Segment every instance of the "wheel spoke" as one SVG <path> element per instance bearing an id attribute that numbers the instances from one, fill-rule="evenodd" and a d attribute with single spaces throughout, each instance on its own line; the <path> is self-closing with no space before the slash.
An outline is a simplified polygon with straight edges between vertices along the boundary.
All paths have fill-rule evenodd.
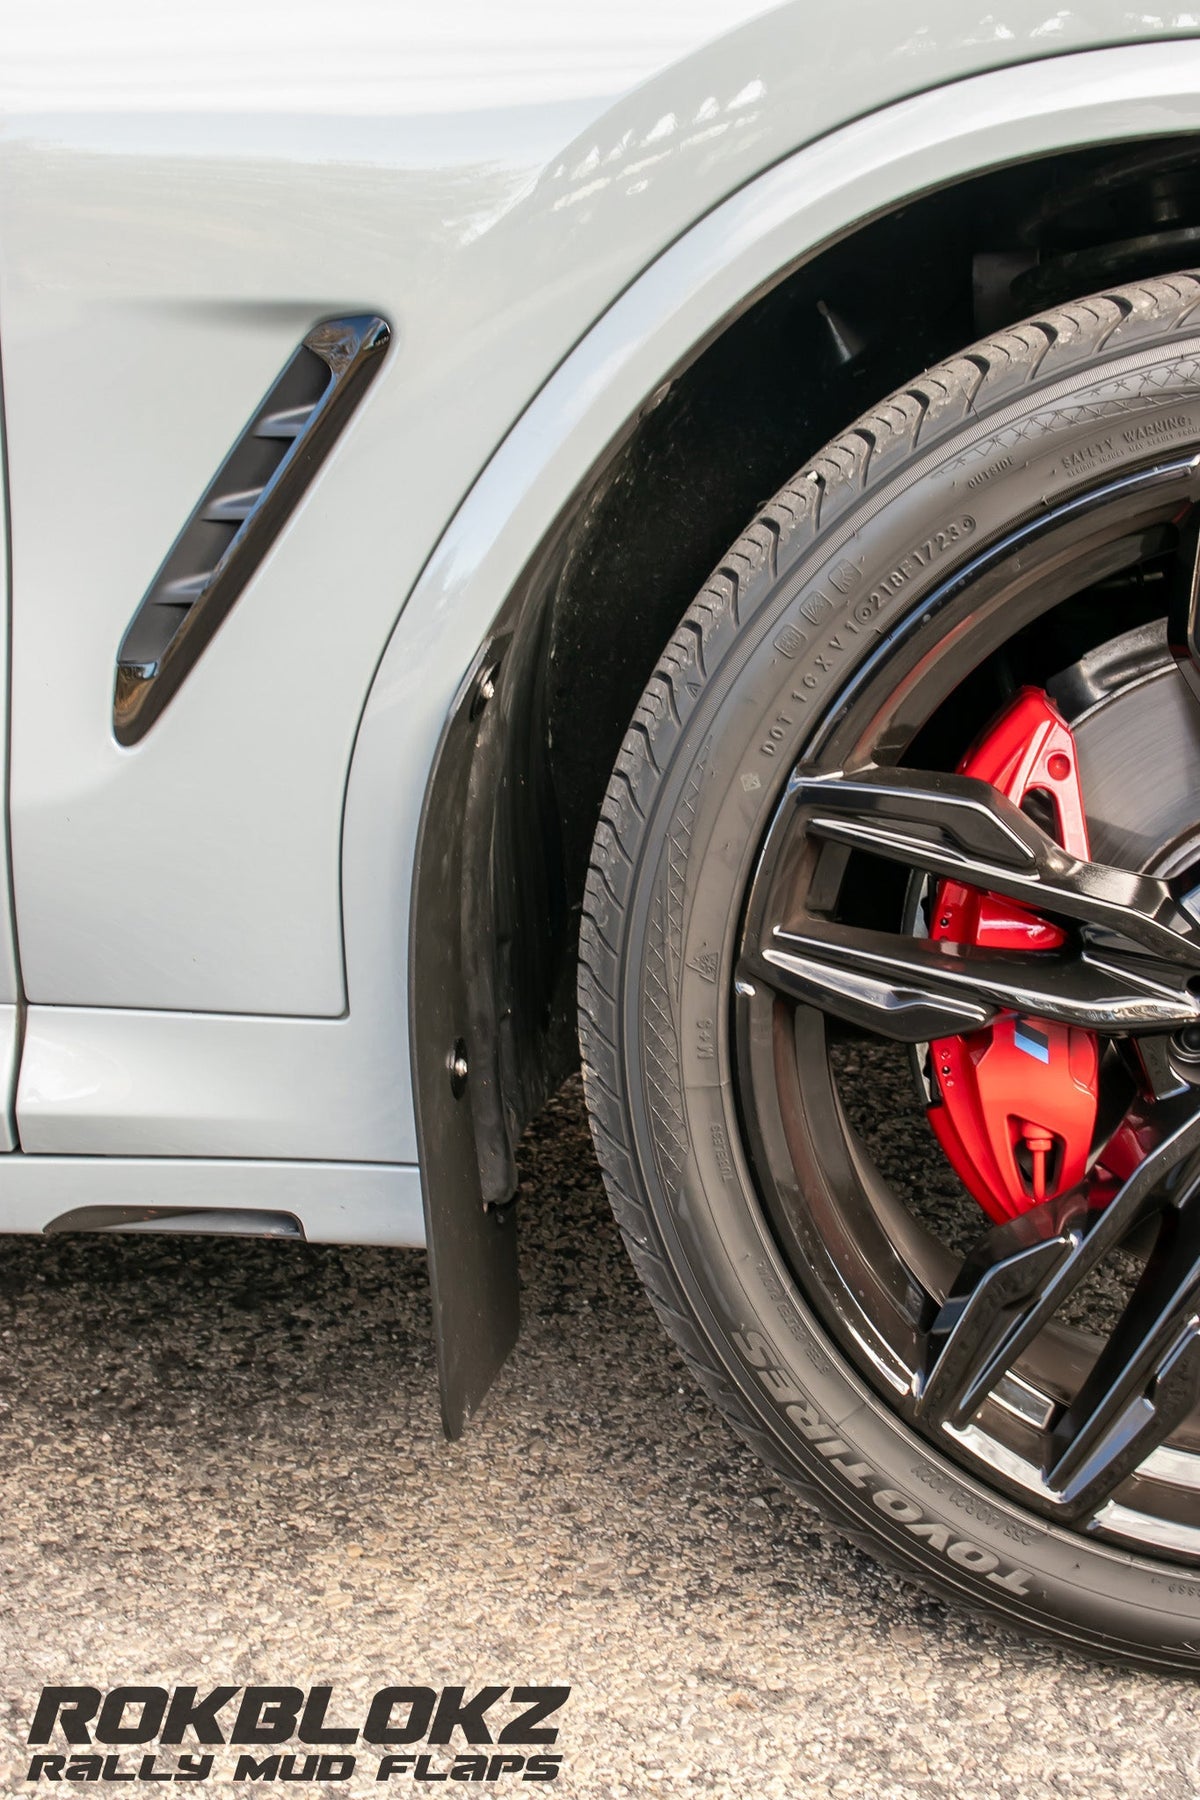
<path id="1" fill-rule="evenodd" d="M 1077 1268 L 1088 1242 L 1086 1204 L 1075 1194 L 1047 1202 L 992 1230 L 965 1262 L 952 1292 L 937 1313 L 930 1329 L 927 1364 L 918 1386 L 918 1414 L 932 1424 L 964 1425 L 1007 1371 L 1040 1332 L 1073 1284 L 1068 1273 Z"/>
<path id="2" fill-rule="evenodd" d="M 1186 1214 L 1165 1218 L 1160 1238 L 1132 1300 L 1081 1389 L 1051 1434 L 1046 1479 L 1065 1504 L 1093 1511 L 1187 1416 L 1200 1396 L 1200 1321 L 1195 1314 L 1200 1295 L 1200 1220 L 1191 1207 Z"/>
<path id="3" fill-rule="evenodd" d="M 980 1030 L 1005 1013 L 1016 1013 L 1113 1035 L 1169 1032 L 1200 1022 L 1200 999 L 1190 989 L 1180 967 L 1116 954 L 1000 951 L 853 927 L 813 918 L 792 929 L 773 928 L 743 955 L 743 972 L 792 998 L 894 1040 L 913 1043 Z"/>
<path id="4" fill-rule="evenodd" d="M 1049 1202 L 992 1231 L 964 1264 L 956 1285 L 930 1326 L 926 1367 L 918 1383 L 917 1414 L 930 1424 L 963 1427 L 1066 1301 L 1134 1228 L 1161 1214 L 1158 1243 L 1129 1305 L 1074 1400 L 1053 1424 L 1046 1438 L 1044 1476 L 1048 1497 L 1071 1514 L 1091 1510 L 1179 1424 L 1200 1398 L 1200 1112 L 1191 1093 L 1156 1109 L 1161 1139 L 1102 1213 L 1090 1215 L 1079 1191 Z"/>
<path id="5" fill-rule="evenodd" d="M 1200 930 L 1167 881 L 1072 858 L 1029 817 L 989 785 L 968 776 L 873 767 L 854 773 L 814 773 L 799 767 L 788 792 L 800 816 L 798 822 L 812 838 L 834 842 L 1022 902 L 1036 911 L 1072 919 L 1096 945 L 1132 947 L 1156 959 L 1200 969 Z"/>

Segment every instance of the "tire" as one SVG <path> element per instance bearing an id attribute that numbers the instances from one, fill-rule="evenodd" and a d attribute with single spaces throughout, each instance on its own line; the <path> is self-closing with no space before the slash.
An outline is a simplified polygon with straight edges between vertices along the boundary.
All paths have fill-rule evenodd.
<path id="1" fill-rule="evenodd" d="M 628 1249 L 662 1321 L 708 1394 L 765 1462 L 862 1545 L 948 1599 L 1062 1642 L 1161 1671 L 1200 1669 L 1200 1567 L 1192 1554 L 1151 1553 L 1060 1521 L 957 1455 L 946 1439 L 919 1428 L 815 1296 L 816 1277 L 787 1250 L 763 1193 L 738 1093 L 732 982 L 747 891 L 791 769 L 823 744 L 893 636 L 910 633 L 934 589 L 1020 525 L 1079 493 L 1200 446 L 1200 273 L 1179 273 L 1059 307 L 975 346 L 914 380 L 831 443 L 766 505 L 722 560 L 669 642 L 629 726 L 602 808 L 584 898 L 579 971 L 579 1020 L 586 1099 L 605 1183 Z"/>

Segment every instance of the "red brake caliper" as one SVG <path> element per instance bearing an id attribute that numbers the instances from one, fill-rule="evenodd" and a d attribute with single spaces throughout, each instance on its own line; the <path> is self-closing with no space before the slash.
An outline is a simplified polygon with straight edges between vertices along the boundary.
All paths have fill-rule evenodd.
<path id="1" fill-rule="evenodd" d="M 1094 1135 L 1098 1103 L 1099 1051 L 1094 1033 L 1041 1019 L 1010 1016 L 983 1031 L 930 1044 L 932 1075 L 941 1100 L 928 1112 L 933 1129 L 960 1178 L 990 1216 L 1001 1223 L 1084 1181 Z M 1072 732 L 1042 690 L 1024 688 L 961 763 L 959 772 L 986 781 L 1020 807 L 1032 793 L 1046 797 L 1053 820 L 1052 834 L 1071 855 L 1087 860 L 1089 844 Z M 936 889 L 930 923 L 932 938 L 996 949 L 1051 950 L 1065 942 L 1065 932 L 1020 904 L 951 881 Z"/>

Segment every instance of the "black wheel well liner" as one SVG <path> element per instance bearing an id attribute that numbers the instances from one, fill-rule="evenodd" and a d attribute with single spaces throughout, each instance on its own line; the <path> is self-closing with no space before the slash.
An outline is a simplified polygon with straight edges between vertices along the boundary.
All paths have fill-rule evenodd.
<path id="1" fill-rule="evenodd" d="M 631 713 L 679 617 L 750 518 L 812 453 L 905 380 L 988 331 L 1102 286 L 1200 262 L 1200 139 L 1178 137 L 1064 152 L 946 185 L 865 223 L 808 258 L 735 315 L 640 406 L 533 553 L 474 660 L 450 711 L 425 795 L 410 917 L 410 1029 L 444 1423 L 455 1437 L 485 1393 L 517 1334 L 516 1147 L 523 1128 L 577 1061 L 574 996 L 579 905 L 598 808 Z"/>

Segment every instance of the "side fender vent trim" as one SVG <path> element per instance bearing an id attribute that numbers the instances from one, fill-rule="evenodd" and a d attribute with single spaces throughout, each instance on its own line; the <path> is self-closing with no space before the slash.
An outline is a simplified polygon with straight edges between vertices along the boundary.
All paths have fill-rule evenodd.
<path id="1" fill-rule="evenodd" d="M 192 1234 L 304 1239 L 305 1234 L 298 1217 L 281 1211 L 229 1207 L 97 1205 L 75 1208 L 54 1218 L 42 1228 L 46 1234 L 102 1231 L 117 1234 L 152 1233 Z"/>
<path id="2" fill-rule="evenodd" d="M 125 747 L 138 743 L 176 693 L 270 549 L 374 377 L 391 337 L 389 325 L 375 314 L 330 319 L 314 327 L 295 351 L 214 477 L 164 561 L 128 627 L 118 652 L 113 717 L 114 736 Z"/>

